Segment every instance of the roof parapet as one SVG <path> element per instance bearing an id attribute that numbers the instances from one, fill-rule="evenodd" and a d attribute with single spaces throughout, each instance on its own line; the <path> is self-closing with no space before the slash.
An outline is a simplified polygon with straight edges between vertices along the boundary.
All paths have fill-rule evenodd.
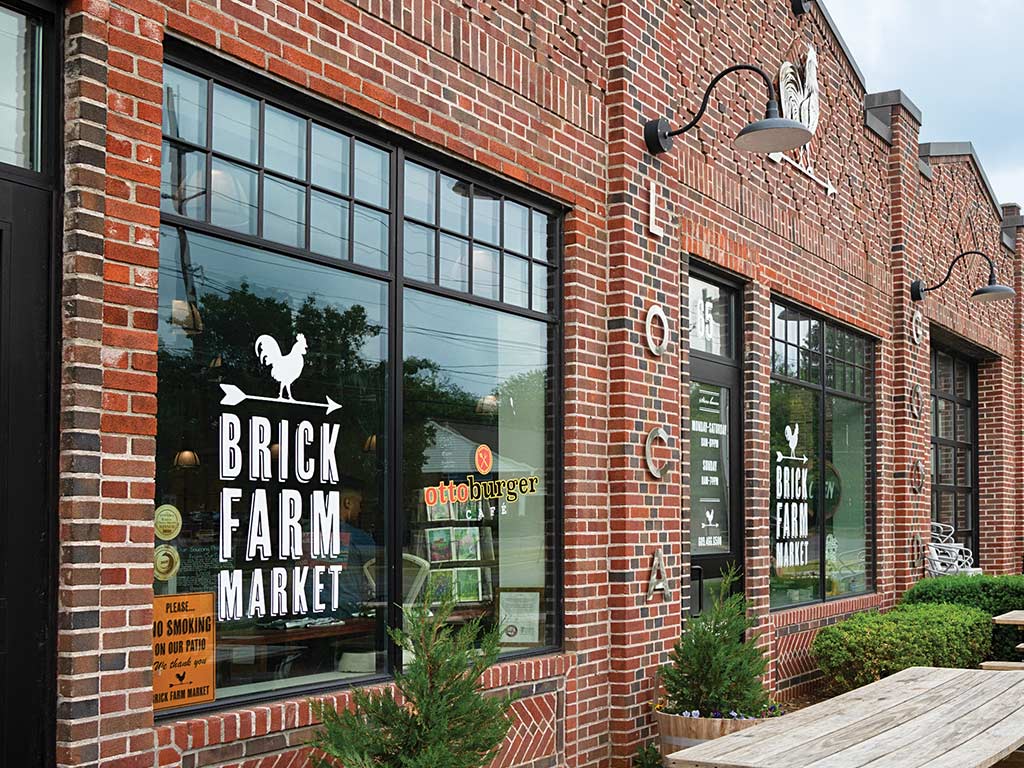
<path id="1" fill-rule="evenodd" d="M 919 158 L 946 157 L 963 155 L 971 158 L 977 170 L 990 201 L 998 218 L 1003 220 L 1003 212 L 997 196 L 975 150 L 972 142 L 932 142 L 919 144 Z"/>

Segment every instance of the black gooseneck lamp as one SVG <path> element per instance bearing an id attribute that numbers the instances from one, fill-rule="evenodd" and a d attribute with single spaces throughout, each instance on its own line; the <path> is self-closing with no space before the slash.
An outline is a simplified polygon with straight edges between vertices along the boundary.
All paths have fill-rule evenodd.
<path id="1" fill-rule="evenodd" d="M 712 91 L 720 80 L 731 73 L 744 70 L 757 73 L 764 81 L 768 96 L 764 118 L 749 124 L 742 129 L 734 140 L 734 146 L 739 150 L 762 153 L 784 152 L 803 146 L 812 138 L 812 133 L 803 123 L 781 117 L 772 81 L 764 70 L 752 64 L 740 64 L 729 67 L 713 78 L 704 95 L 700 109 L 688 124 L 673 131 L 667 119 L 661 118 L 648 121 L 644 126 L 644 139 L 650 154 L 659 154 L 671 150 L 673 137 L 685 133 L 694 127 L 705 113 Z"/>
<path id="2" fill-rule="evenodd" d="M 976 289 L 971 295 L 971 299 L 978 302 L 991 302 L 1013 298 L 1016 294 L 1012 287 L 998 283 L 994 262 L 988 255 L 979 251 L 973 250 L 964 252 L 955 257 L 951 263 L 944 279 L 934 286 L 926 287 L 921 280 L 914 280 L 911 284 L 910 289 L 911 299 L 916 302 L 924 299 L 925 292 L 935 291 L 943 286 L 948 282 L 957 263 L 967 256 L 974 255 L 980 256 L 988 262 L 989 268 L 989 275 L 987 284 Z"/>

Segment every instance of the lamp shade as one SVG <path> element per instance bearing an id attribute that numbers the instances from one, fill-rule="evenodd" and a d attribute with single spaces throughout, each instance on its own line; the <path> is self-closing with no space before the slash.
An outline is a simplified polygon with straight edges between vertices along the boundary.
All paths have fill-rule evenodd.
<path id="1" fill-rule="evenodd" d="M 188 449 L 182 449 L 176 453 L 173 462 L 174 468 L 185 469 L 200 467 L 200 460 L 198 455 L 195 451 Z"/>
<path id="2" fill-rule="evenodd" d="M 990 284 L 978 288 L 972 293 L 971 300 L 978 302 L 994 302 L 1002 300 L 1012 299 L 1016 295 L 1014 289 L 1011 287 L 993 282 L 988 283 Z"/>
<path id="3" fill-rule="evenodd" d="M 805 125 L 797 121 L 779 117 L 768 117 L 749 124 L 741 130 L 734 141 L 734 147 L 739 150 L 760 153 L 786 152 L 804 145 L 812 139 L 812 133 Z"/>

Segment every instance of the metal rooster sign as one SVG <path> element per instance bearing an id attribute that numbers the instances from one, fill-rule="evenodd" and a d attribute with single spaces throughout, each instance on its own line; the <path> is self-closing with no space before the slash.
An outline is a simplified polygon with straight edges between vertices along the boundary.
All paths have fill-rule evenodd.
<path id="1" fill-rule="evenodd" d="M 802 123 L 814 134 L 818 125 L 820 113 L 820 91 L 818 79 L 818 59 L 814 45 L 808 45 L 802 73 L 797 65 L 789 61 L 783 61 L 779 73 L 779 89 L 781 100 L 781 109 L 784 117 Z M 769 156 L 777 162 L 787 162 L 826 190 L 829 195 L 836 195 L 836 189 L 827 179 L 821 178 L 815 174 L 811 160 L 810 147 L 809 142 L 798 150 L 798 160 L 782 153 L 773 153 Z"/>

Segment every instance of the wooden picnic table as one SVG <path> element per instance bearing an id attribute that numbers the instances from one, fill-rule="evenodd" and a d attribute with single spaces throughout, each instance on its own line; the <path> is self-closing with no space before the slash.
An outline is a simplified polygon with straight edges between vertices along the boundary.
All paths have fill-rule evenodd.
<path id="1" fill-rule="evenodd" d="M 1024 610 L 1015 610 L 993 617 L 993 623 L 1003 625 L 1014 625 L 1024 627 Z"/>
<path id="2" fill-rule="evenodd" d="M 858 768 L 870 764 L 871 768 L 987 768 L 1024 745 L 1024 672 L 913 667 L 850 692 L 744 730 L 670 755 L 665 764 L 671 768 Z"/>

